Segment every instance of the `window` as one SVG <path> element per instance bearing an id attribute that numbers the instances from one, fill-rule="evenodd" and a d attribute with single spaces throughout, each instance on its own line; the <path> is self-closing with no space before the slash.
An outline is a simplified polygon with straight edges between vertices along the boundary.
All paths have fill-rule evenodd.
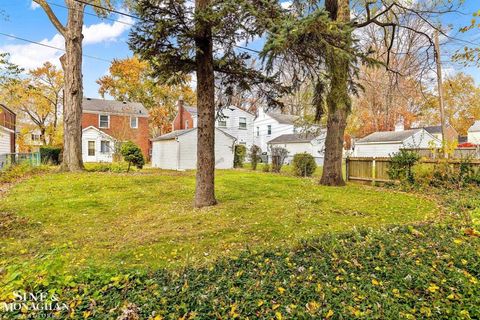
<path id="1" fill-rule="evenodd" d="M 106 140 L 102 140 L 101 143 L 101 153 L 109 153 L 110 151 L 110 141 Z"/>
<path id="2" fill-rule="evenodd" d="M 138 117 L 130 117 L 130 127 L 133 128 L 138 128 Z"/>
<path id="3" fill-rule="evenodd" d="M 37 134 L 31 134 L 31 140 L 34 141 L 40 141 L 41 135 Z"/>
<path id="4" fill-rule="evenodd" d="M 227 126 L 227 122 L 226 119 L 219 119 L 218 122 L 218 126 L 221 127 L 225 127 Z"/>
<path id="5" fill-rule="evenodd" d="M 95 156 L 95 141 L 88 141 L 88 156 Z"/>
<path id="6" fill-rule="evenodd" d="M 267 127 L 267 134 L 270 135 L 272 134 L 272 127 L 273 126 L 269 125 Z"/>
<path id="7" fill-rule="evenodd" d="M 239 128 L 242 129 L 247 129 L 247 119 L 244 117 L 239 117 Z"/>
<path id="8" fill-rule="evenodd" d="M 189 127 L 189 123 L 187 119 L 185 122 L 185 129 L 188 129 Z"/>
<path id="9" fill-rule="evenodd" d="M 260 136 L 260 127 L 255 128 L 257 129 L 257 137 Z"/>
<path id="10" fill-rule="evenodd" d="M 295 126 L 293 129 L 293 133 L 296 134 L 297 133 L 297 129 Z"/>
<path id="11" fill-rule="evenodd" d="M 99 128 L 109 128 L 109 115 L 99 115 Z"/>

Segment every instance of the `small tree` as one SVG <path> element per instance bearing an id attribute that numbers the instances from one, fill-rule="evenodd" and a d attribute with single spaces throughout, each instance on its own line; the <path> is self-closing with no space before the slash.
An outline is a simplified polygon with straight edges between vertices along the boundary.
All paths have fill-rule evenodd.
<path id="1" fill-rule="evenodd" d="M 261 155 L 261 149 L 260 147 L 256 145 L 252 145 L 252 146 L 250 149 L 250 153 L 249 155 L 251 160 L 251 164 L 252 170 L 256 170 L 258 162 L 261 160 L 260 153 Z"/>
<path id="2" fill-rule="evenodd" d="M 391 163 L 388 172 L 390 179 L 395 180 L 405 181 L 411 184 L 413 184 L 415 181 L 412 169 L 415 164 L 420 158 L 418 153 L 401 149 L 400 151 L 391 156 Z"/>
<path id="3" fill-rule="evenodd" d="M 234 167 L 237 168 L 242 168 L 246 155 L 246 146 L 242 145 L 235 145 L 234 162 Z"/>
<path id="4" fill-rule="evenodd" d="M 272 161 L 272 172 L 279 173 L 289 152 L 284 148 L 280 147 L 273 147 L 272 149 L 271 147 Z"/>
<path id="5" fill-rule="evenodd" d="M 313 156 L 307 153 L 299 153 L 294 155 L 293 161 L 292 163 L 294 168 L 294 172 L 296 176 L 309 177 L 314 173 L 317 167 L 317 165 Z"/>
<path id="6" fill-rule="evenodd" d="M 142 153 L 140 148 L 134 143 L 130 141 L 126 141 L 128 142 L 123 143 L 121 147 L 121 154 L 124 158 L 125 161 L 128 162 L 128 167 L 127 172 L 129 172 L 130 168 L 131 165 L 135 165 L 138 169 L 142 169 L 145 163 L 144 157 Z"/>

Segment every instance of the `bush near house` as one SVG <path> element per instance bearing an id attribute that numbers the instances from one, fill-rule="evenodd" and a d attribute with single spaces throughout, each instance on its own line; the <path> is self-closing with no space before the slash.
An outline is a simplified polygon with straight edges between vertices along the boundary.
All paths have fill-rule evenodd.
<path id="1" fill-rule="evenodd" d="M 128 164 L 127 172 L 129 172 L 131 165 L 135 165 L 134 166 L 139 169 L 142 169 L 145 163 L 145 160 L 142 153 L 141 149 L 134 143 L 130 141 L 126 141 L 128 142 L 123 143 L 121 147 L 120 152 L 124 159 Z"/>
<path id="2" fill-rule="evenodd" d="M 43 146 L 39 148 L 41 161 L 43 164 L 47 164 L 58 165 L 61 163 L 61 156 L 62 148 L 60 147 L 47 146 Z"/>
<path id="3" fill-rule="evenodd" d="M 262 152 L 260 147 L 256 145 L 252 145 L 252 146 L 250 149 L 250 158 L 252 170 L 256 170 L 257 168 L 258 163 L 261 161 L 261 152 Z"/>
<path id="4" fill-rule="evenodd" d="M 310 177 L 315 171 L 317 167 L 317 165 L 313 156 L 307 153 L 298 153 L 300 154 L 295 154 L 293 160 L 292 164 L 294 169 L 294 174 L 297 176 L 306 177 Z"/>
<path id="5" fill-rule="evenodd" d="M 272 172 L 279 173 L 280 173 L 282 167 L 289 152 L 285 148 L 279 147 L 272 147 L 271 149 L 272 163 Z"/>
<path id="6" fill-rule="evenodd" d="M 237 168 L 242 168 L 244 163 L 247 152 L 246 146 L 244 145 L 235 145 L 234 154 L 234 167 Z"/>
<path id="7" fill-rule="evenodd" d="M 400 151 L 391 156 L 391 161 L 390 166 L 388 170 L 388 174 L 391 180 L 399 180 L 403 183 L 413 184 L 415 181 L 412 171 L 413 166 L 415 165 L 420 158 L 418 153 L 402 149 Z"/>

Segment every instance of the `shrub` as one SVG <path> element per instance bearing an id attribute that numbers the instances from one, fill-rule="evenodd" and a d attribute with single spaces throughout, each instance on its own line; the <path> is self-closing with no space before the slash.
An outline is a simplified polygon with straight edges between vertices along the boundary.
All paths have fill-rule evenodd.
<path id="1" fill-rule="evenodd" d="M 260 147 L 256 145 L 252 145 L 252 146 L 250 149 L 250 157 L 252 170 L 256 170 L 257 169 L 257 165 L 261 160 L 261 156 L 260 158 L 261 153 L 261 149 Z"/>
<path id="2" fill-rule="evenodd" d="M 272 172 L 279 173 L 280 173 L 282 167 L 287 156 L 289 152 L 284 148 L 280 147 L 274 147 L 271 149 L 272 159 Z"/>
<path id="3" fill-rule="evenodd" d="M 28 162 L 24 162 L 19 164 L 13 165 L 1 171 L 0 172 L 0 183 L 11 183 L 23 178 L 36 174 L 49 171 L 51 169 L 47 166 L 31 166 Z"/>
<path id="4" fill-rule="evenodd" d="M 402 149 L 391 157 L 391 161 L 390 166 L 388 170 L 388 174 L 391 180 L 399 180 L 402 182 L 407 182 L 413 184 L 415 181 L 414 177 L 412 173 L 412 168 L 415 164 L 420 158 L 416 152 L 409 151 Z"/>
<path id="5" fill-rule="evenodd" d="M 412 173 L 414 177 L 415 182 L 420 185 L 429 185 L 432 181 L 434 177 L 435 167 L 433 164 L 421 163 L 416 163 L 412 168 Z"/>
<path id="6" fill-rule="evenodd" d="M 128 166 L 127 171 L 128 173 L 132 164 L 133 165 L 139 169 L 142 169 L 145 163 L 145 161 L 142 153 L 140 148 L 137 145 L 130 141 L 126 141 L 128 142 L 123 143 L 120 150 L 121 154 L 126 162 L 128 162 Z"/>
<path id="7" fill-rule="evenodd" d="M 129 168 L 128 164 L 124 162 L 114 162 L 112 163 L 89 163 L 85 164 L 85 169 L 90 172 L 106 172 L 121 173 L 128 172 Z"/>
<path id="8" fill-rule="evenodd" d="M 234 167 L 237 168 L 242 168 L 243 166 L 247 151 L 246 146 L 244 145 L 235 145 L 234 162 Z"/>
<path id="9" fill-rule="evenodd" d="M 270 165 L 267 163 L 265 163 L 262 168 L 262 171 L 265 172 L 270 172 Z"/>
<path id="10" fill-rule="evenodd" d="M 299 153 L 294 155 L 293 162 L 292 161 L 293 169 L 295 176 L 309 177 L 314 173 L 317 167 L 317 165 L 313 156 L 307 153 Z"/>
<path id="11" fill-rule="evenodd" d="M 40 150 L 41 163 L 46 164 L 59 165 L 61 162 L 60 154 L 61 156 L 62 149 L 61 147 L 43 146 L 41 146 L 39 152 Z"/>

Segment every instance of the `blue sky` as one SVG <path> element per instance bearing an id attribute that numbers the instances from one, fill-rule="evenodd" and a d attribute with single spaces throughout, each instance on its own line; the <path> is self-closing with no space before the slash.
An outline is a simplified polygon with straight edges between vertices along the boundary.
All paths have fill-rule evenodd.
<path id="1" fill-rule="evenodd" d="M 102 61 L 85 57 L 83 65 L 84 83 L 84 91 L 86 96 L 93 97 L 98 97 L 98 86 L 94 81 L 108 73 L 109 62 L 115 58 L 124 58 L 132 55 L 126 43 L 130 24 L 135 22 L 127 17 L 113 14 L 108 17 L 117 21 L 103 20 L 95 16 L 85 15 L 84 48 L 84 54 L 94 56 L 107 61 Z M 7 21 L 0 16 L 0 32 L 1 32 L 58 47 L 63 47 L 63 39 L 59 36 L 57 31 L 51 24 L 43 10 L 34 5 L 31 0 L 1 0 L 0 9 L 6 13 Z M 465 41 L 470 41 L 480 45 L 480 31 L 476 30 L 466 34 L 456 34 L 460 27 L 469 24 L 472 17 L 471 13 L 480 10 L 480 1 L 474 0 L 467 0 L 462 11 L 467 14 L 452 13 L 442 17 L 442 25 L 453 25 L 451 33 L 463 41 L 450 41 L 443 46 L 444 54 L 443 58 L 445 73 L 450 74 L 461 71 L 471 74 L 480 85 L 480 70 L 476 67 L 465 68 L 451 62 L 449 56 L 451 52 L 466 45 Z M 0 35 L 0 52 L 11 52 L 11 61 L 28 69 L 39 65 L 48 60 L 59 66 L 58 57 L 62 55 L 62 51 L 42 47 Z M 66 9 L 55 6 L 51 7 L 63 22 L 66 17 Z M 64 5 L 63 0 L 49 0 L 49 2 Z M 256 47 L 260 45 L 258 41 L 251 46 Z M 94 13 L 89 7 L 86 12 Z"/>

